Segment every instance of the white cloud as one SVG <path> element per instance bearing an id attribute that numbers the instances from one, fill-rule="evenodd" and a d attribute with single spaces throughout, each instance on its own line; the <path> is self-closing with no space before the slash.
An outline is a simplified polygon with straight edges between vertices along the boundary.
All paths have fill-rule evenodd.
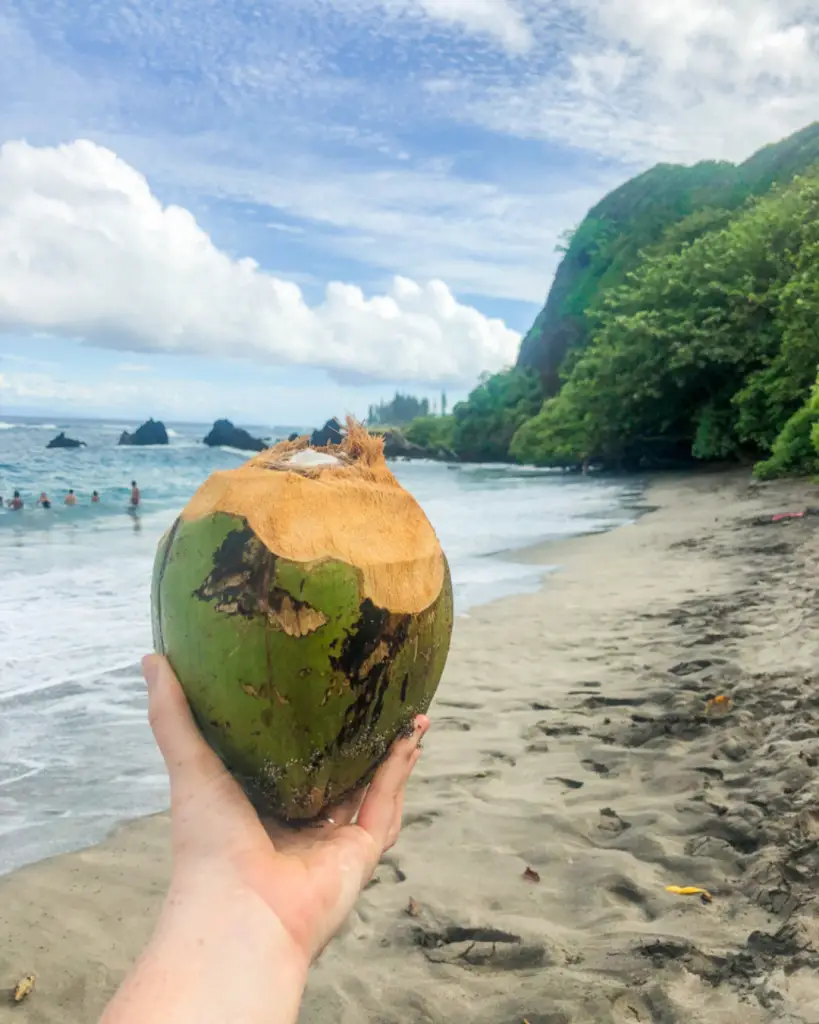
<path id="1" fill-rule="evenodd" d="M 248 382 L 235 394 L 209 381 L 199 380 L 183 381 L 157 378 L 126 380 L 109 377 L 81 379 L 64 371 L 0 373 L 0 405 L 9 412 L 17 409 L 68 410 L 81 417 L 115 414 L 140 419 L 150 415 L 173 419 L 207 422 L 217 417 L 227 416 L 239 422 L 265 421 L 271 408 L 277 408 L 284 397 L 279 389 L 267 383 L 260 387 Z"/>
<path id="2" fill-rule="evenodd" d="M 160 365 L 152 376 L 124 376 L 119 367 L 107 368 L 84 365 L 0 372 L 0 408 L 7 413 L 40 411 L 48 415 L 115 416 L 143 420 L 149 415 L 166 420 L 183 420 L 205 423 L 224 416 L 239 424 L 318 426 L 332 415 L 365 417 L 368 406 L 389 396 L 392 390 L 374 382 L 366 386 L 347 387 L 319 373 L 310 373 L 305 381 L 292 374 L 282 380 L 281 370 L 258 372 L 258 368 L 243 373 L 237 365 L 228 385 L 223 377 L 202 365 L 200 375 L 168 378 Z M 447 389 L 451 405 L 465 397 L 466 391 Z M 436 402 L 440 395 L 438 388 L 415 392 Z"/>
<path id="3" fill-rule="evenodd" d="M 458 303 L 444 283 L 434 280 L 422 285 L 398 276 L 387 294 L 367 298 L 356 285 L 329 283 L 322 304 L 309 308 L 298 285 L 270 276 L 251 259 L 234 259 L 218 249 L 185 208 L 161 205 L 143 176 L 109 150 L 84 140 L 58 147 L 34 147 L 22 142 L 7 143 L 0 150 L 0 328 L 43 330 L 113 348 L 215 354 L 326 368 L 389 380 L 440 381 L 470 380 L 483 370 L 494 370 L 514 360 L 520 335 L 473 308 Z"/>
<path id="4" fill-rule="evenodd" d="M 818 8 L 802 0 L 511 0 L 289 0 L 239 7 L 231 0 L 212 0 L 205 19 L 192 0 L 142 0 L 123 9 L 118 0 L 96 0 L 92 7 L 44 0 L 39 5 L 14 5 L 0 17 L 0 140 L 25 135 L 34 142 L 86 136 L 108 147 L 148 175 L 155 192 L 200 210 L 218 244 L 242 253 L 242 232 L 268 222 L 265 246 L 277 250 L 255 282 L 281 278 L 314 293 L 308 270 L 353 261 L 354 270 L 323 275 L 356 279 L 377 293 L 396 272 L 419 281 L 442 278 L 457 295 L 540 304 L 556 265 L 553 243 L 609 189 L 656 160 L 739 159 L 819 116 Z M 262 205 L 228 225 L 231 207 L 220 199 Z M 309 312 L 312 325 L 327 325 L 327 302 Z M 361 348 L 373 352 L 365 329 Z"/>
<path id="5" fill-rule="evenodd" d="M 368 31 L 398 38 L 405 36 L 409 22 L 431 22 L 477 40 L 485 40 L 514 56 L 528 51 L 533 42 L 533 36 L 524 11 L 526 0 L 289 0 L 290 4 L 301 12 L 309 11 L 319 19 L 326 19 L 328 11 L 363 29 L 365 24 Z M 381 24 L 376 26 L 372 22 L 380 20 Z"/>
<path id="6" fill-rule="evenodd" d="M 453 117 L 505 134 L 581 147 L 603 157 L 643 166 L 658 160 L 742 159 L 761 146 L 806 125 L 819 115 L 819 10 L 796 0 L 689 0 L 681 5 L 675 0 L 565 0 L 559 5 L 529 0 L 540 12 L 533 22 L 538 40 L 532 55 L 541 58 L 551 38 L 561 41 L 556 61 L 549 68 L 535 58 L 528 66 L 487 82 L 466 73 L 448 79 L 447 103 Z M 558 6 L 573 30 L 562 30 L 555 20 Z"/>
<path id="7" fill-rule="evenodd" d="M 443 23 L 460 25 L 470 32 L 495 38 L 506 49 L 512 53 L 526 52 L 532 46 L 533 38 L 530 28 L 519 10 L 507 0 L 416 0 L 420 7 L 428 16 Z"/>
<path id="8" fill-rule="evenodd" d="M 622 173 L 591 170 L 581 175 L 546 167 L 533 179 L 519 180 L 513 187 L 483 178 L 460 176 L 445 161 L 433 160 L 382 168 L 354 165 L 318 156 L 286 154 L 269 166 L 256 166 L 257 154 L 241 150 L 240 166 L 209 159 L 193 143 L 185 150 L 169 140 L 124 140 L 135 156 L 134 163 L 151 167 L 154 176 L 163 183 L 184 180 L 192 191 L 260 205 L 307 224 L 310 243 L 326 253 L 392 274 L 399 272 L 418 279 L 441 278 L 456 292 L 540 304 L 557 263 L 553 247 L 562 231 L 575 225 L 602 194 L 622 180 Z M 287 279 L 302 281 L 288 272 Z"/>
<path id="9" fill-rule="evenodd" d="M 117 371 L 128 374 L 141 374 L 151 372 L 152 368 L 150 365 L 130 362 L 124 362 L 117 364 L 116 369 Z"/>

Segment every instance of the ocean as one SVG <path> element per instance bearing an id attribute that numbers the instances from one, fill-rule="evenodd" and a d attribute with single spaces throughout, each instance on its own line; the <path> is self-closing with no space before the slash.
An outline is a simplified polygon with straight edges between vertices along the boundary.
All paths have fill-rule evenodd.
<path id="1" fill-rule="evenodd" d="M 146 697 L 138 660 L 151 649 L 148 591 L 156 543 L 196 488 L 212 471 L 236 466 L 248 456 L 230 449 L 209 449 L 200 442 L 211 425 L 169 424 L 170 445 L 150 448 L 118 447 L 119 434 L 137 423 L 6 417 L 0 424 L 0 493 L 5 503 L 18 488 L 27 506 L 21 511 L 0 510 L 0 875 L 26 863 L 97 842 L 117 823 L 167 807 L 167 781 L 146 720 Z M 550 567 L 515 561 L 514 552 L 541 542 L 611 528 L 634 519 L 640 498 L 640 482 L 568 476 L 521 467 L 414 462 L 393 464 L 394 473 L 421 503 L 439 536 L 452 568 L 457 614 L 468 615 L 471 607 L 508 595 L 537 590 Z M 88 443 L 80 450 L 46 450 L 45 445 L 60 429 Z M 127 510 L 131 479 L 137 480 L 144 500 L 137 516 Z M 249 426 L 256 436 L 284 436 L 289 428 Z M 54 503 L 48 511 L 33 505 L 42 490 Z M 62 503 L 69 487 L 77 493 L 78 505 L 68 508 Z M 99 505 L 89 503 L 93 489 L 102 496 Z"/>

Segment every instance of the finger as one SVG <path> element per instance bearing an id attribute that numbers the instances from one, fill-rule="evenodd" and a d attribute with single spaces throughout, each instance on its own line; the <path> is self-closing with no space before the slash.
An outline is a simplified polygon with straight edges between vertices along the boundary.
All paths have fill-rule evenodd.
<path id="1" fill-rule="evenodd" d="M 371 836 L 380 855 L 386 847 L 394 828 L 396 812 L 400 813 L 404 789 L 412 769 L 417 761 L 419 744 L 429 727 L 429 719 L 423 715 L 415 718 L 413 734 L 409 737 L 400 739 L 395 742 L 388 758 L 378 770 L 368 790 L 358 816 L 357 824 Z"/>
<path id="2" fill-rule="evenodd" d="M 194 719 L 184 693 L 167 659 L 158 655 L 149 655 L 143 659 L 143 670 L 149 693 L 149 722 L 168 771 L 173 792 L 194 790 L 226 772 L 222 763 L 203 738 Z"/>
<path id="3" fill-rule="evenodd" d="M 401 829 L 403 817 L 403 810 L 406 791 L 406 785 L 401 789 L 396 799 L 392 823 L 388 832 L 383 852 L 389 851 L 396 842 Z M 421 755 L 421 745 L 420 742 L 413 755 L 413 759 L 410 769 L 410 774 Z"/>

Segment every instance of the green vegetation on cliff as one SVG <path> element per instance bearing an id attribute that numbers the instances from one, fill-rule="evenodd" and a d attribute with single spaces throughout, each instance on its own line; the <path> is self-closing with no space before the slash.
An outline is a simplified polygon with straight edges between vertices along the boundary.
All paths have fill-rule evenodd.
<path id="1" fill-rule="evenodd" d="M 592 324 L 590 340 L 574 356 L 559 394 L 547 400 L 538 414 L 519 429 L 510 448 L 516 458 L 541 464 L 579 462 L 591 457 L 613 465 L 633 466 L 687 458 L 720 459 L 744 455 L 755 458 L 774 449 L 773 461 L 784 470 L 794 470 L 810 440 L 810 414 L 796 415 L 809 398 L 819 362 L 819 177 L 804 177 L 747 204 L 724 224 L 677 248 L 644 252 L 640 263 L 619 287 L 609 289 L 587 314 Z M 789 441 L 776 441 L 788 423 Z"/>
<path id="2" fill-rule="evenodd" d="M 464 402 L 455 405 L 452 416 L 452 448 L 465 461 L 508 461 L 511 441 L 519 427 L 538 412 L 543 400 L 543 392 L 538 375 L 530 370 L 511 369 L 492 376 L 485 376 Z"/>
<path id="3" fill-rule="evenodd" d="M 705 161 L 693 167 L 659 166 L 631 180 L 604 198 L 566 239 L 564 255 L 545 307 L 522 343 L 517 367 L 486 378 L 448 417 L 424 417 L 411 426 L 413 441 L 450 448 L 465 460 L 514 460 L 573 468 L 590 462 L 610 467 L 637 468 L 706 460 L 738 459 L 756 462 L 757 476 L 819 471 L 819 127 L 819 123 L 766 148 L 741 165 Z"/>
<path id="4" fill-rule="evenodd" d="M 819 160 L 819 125 L 812 125 L 779 143 L 765 147 L 740 166 L 724 162 L 703 162 L 691 167 L 661 164 L 625 183 L 600 201 L 571 235 L 545 306 L 522 343 L 518 366 L 539 371 L 548 395 L 559 390 L 561 368 L 568 353 L 589 343 L 595 324 L 595 311 L 609 290 L 620 286 L 641 261 L 644 250 L 671 251 L 713 229 L 723 226 L 749 198 L 765 194 L 776 183 L 788 183 Z"/>
<path id="5" fill-rule="evenodd" d="M 445 415 L 439 416 L 427 415 L 414 419 L 404 432 L 407 440 L 413 444 L 430 449 L 445 449 L 452 450 L 454 446 L 454 417 Z"/>

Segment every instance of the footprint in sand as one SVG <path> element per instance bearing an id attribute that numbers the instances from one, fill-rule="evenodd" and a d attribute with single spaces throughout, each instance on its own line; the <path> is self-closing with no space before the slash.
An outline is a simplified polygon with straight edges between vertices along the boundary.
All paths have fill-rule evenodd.
<path id="1" fill-rule="evenodd" d="M 511 767 L 515 767 L 517 762 L 513 756 L 499 751 L 482 751 L 483 756 L 489 758 L 491 762 L 496 762 L 498 761 Z"/>
<path id="2" fill-rule="evenodd" d="M 567 778 L 555 777 L 549 781 L 554 781 L 559 783 L 569 790 L 577 790 L 583 787 L 584 783 L 581 781 Z"/>
<path id="3" fill-rule="evenodd" d="M 520 935 L 492 928 L 449 926 L 441 930 L 421 926 L 415 929 L 414 941 L 423 948 L 426 959 L 436 963 L 445 963 L 467 969 L 481 968 L 491 970 L 521 970 L 542 966 L 548 962 L 545 946 L 536 942 L 524 942 Z"/>
<path id="4" fill-rule="evenodd" d="M 464 701 L 458 701 L 439 699 L 436 702 L 436 707 L 446 707 L 460 710 L 473 711 L 480 710 L 484 707 L 483 703 Z"/>
<path id="5" fill-rule="evenodd" d="M 435 728 L 436 732 L 445 731 L 461 731 L 463 732 L 471 730 L 471 724 L 462 719 L 450 717 L 436 719 L 435 724 Z"/>
<path id="6" fill-rule="evenodd" d="M 724 664 L 724 659 L 699 659 L 695 660 L 681 662 L 669 668 L 669 672 L 678 676 L 683 677 L 704 671 L 712 666 Z"/>
<path id="7" fill-rule="evenodd" d="M 659 915 L 650 905 L 650 898 L 630 878 L 619 878 L 606 886 L 606 890 L 619 901 L 637 909 L 646 922 L 656 920 Z"/>

